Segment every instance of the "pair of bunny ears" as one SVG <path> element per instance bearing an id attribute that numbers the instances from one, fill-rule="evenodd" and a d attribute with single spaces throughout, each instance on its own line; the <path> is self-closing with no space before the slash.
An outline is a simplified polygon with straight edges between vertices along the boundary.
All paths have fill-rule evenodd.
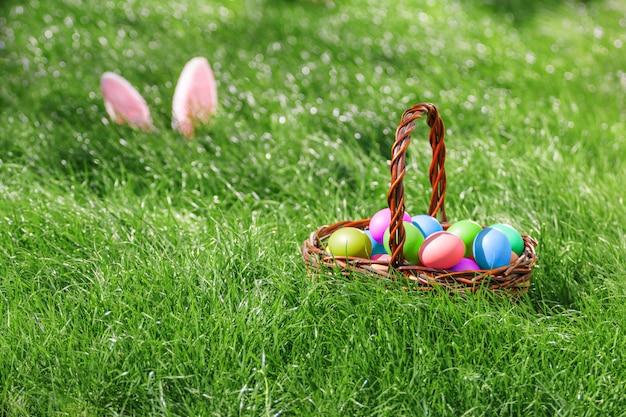
<path id="1" fill-rule="evenodd" d="M 217 89 L 215 79 L 211 68 L 205 57 L 194 57 L 184 67 L 178 80 L 174 94 L 172 108 L 172 128 L 188 137 L 192 137 L 196 126 L 201 123 L 206 123 L 215 112 L 217 108 Z M 117 74 L 110 72 L 106 72 L 102 75 L 100 84 L 106 110 L 110 118 L 118 124 L 126 124 L 144 131 L 153 131 L 154 127 L 148 106 L 139 92 L 124 78 Z"/>

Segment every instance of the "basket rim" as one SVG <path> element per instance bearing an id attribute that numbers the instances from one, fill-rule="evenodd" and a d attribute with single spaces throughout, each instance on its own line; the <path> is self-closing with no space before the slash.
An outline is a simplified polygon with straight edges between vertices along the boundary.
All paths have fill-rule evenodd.
<path id="1" fill-rule="evenodd" d="M 430 268 L 417 264 L 411 264 L 405 259 L 401 265 L 393 268 L 399 271 L 416 271 L 430 275 L 455 277 L 459 276 L 480 274 L 495 277 L 512 275 L 513 271 L 524 272 L 530 272 L 537 260 L 535 248 L 538 246 L 538 242 L 528 234 L 520 233 L 524 243 L 524 250 L 513 263 L 498 268 L 467 271 L 453 271 Z M 318 255 L 323 255 L 325 259 L 342 262 L 349 264 L 382 265 L 392 266 L 390 261 L 378 260 L 349 256 L 336 256 L 324 250 L 324 243 L 334 231 L 346 227 L 353 227 L 364 231 L 368 229 L 370 218 L 357 220 L 348 220 L 322 226 L 310 234 L 309 238 L 303 242 L 302 248 L 303 256 L 308 259 L 307 253 L 314 252 Z M 445 231 L 452 223 L 447 222 L 442 224 Z M 490 227 L 482 225 L 483 229 Z"/>
<path id="2" fill-rule="evenodd" d="M 390 261 L 373 260 L 368 258 L 336 256 L 324 250 L 324 244 L 334 230 L 344 227 L 353 227 L 361 225 L 360 230 L 367 230 L 369 218 L 355 221 L 344 221 L 318 228 L 302 243 L 302 255 L 309 271 L 335 270 L 339 269 L 344 275 L 355 272 L 373 276 L 378 279 L 397 281 L 403 277 L 409 286 L 416 290 L 431 290 L 442 287 L 453 292 L 478 291 L 482 288 L 491 291 L 503 291 L 515 294 L 522 294 L 527 292 L 530 285 L 530 278 L 537 260 L 535 248 L 538 244 L 536 240 L 526 234 L 521 234 L 525 245 L 524 251 L 514 263 L 498 268 L 490 270 L 460 271 L 439 270 L 425 267 L 421 265 L 410 264 L 405 260 L 401 265 L 394 267 Z"/>

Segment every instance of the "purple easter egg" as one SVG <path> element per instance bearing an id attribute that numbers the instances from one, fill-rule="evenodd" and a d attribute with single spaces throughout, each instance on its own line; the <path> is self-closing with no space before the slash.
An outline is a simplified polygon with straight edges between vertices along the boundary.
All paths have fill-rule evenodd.
<path id="1" fill-rule="evenodd" d="M 458 272 L 473 271 L 477 271 L 481 269 L 480 267 L 473 259 L 469 258 L 462 258 L 457 264 L 450 269 L 450 271 Z"/>

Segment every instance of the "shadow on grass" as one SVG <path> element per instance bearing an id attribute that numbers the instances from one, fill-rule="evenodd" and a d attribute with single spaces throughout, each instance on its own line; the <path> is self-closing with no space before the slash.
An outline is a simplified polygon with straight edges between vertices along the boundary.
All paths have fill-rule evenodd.
<path id="1" fill-rule="evenodd" d="M 540 0 L 478 0 L 477 3 L 498 15 L 508 16 L 515 25 L 523 25 L 537 15 L 548 9 L 554 9 L 566 1 L 560 0 L 547 2 Z M 579 4 L 587 4 L 592 2 L 592 0 L 580 0 Z"/>

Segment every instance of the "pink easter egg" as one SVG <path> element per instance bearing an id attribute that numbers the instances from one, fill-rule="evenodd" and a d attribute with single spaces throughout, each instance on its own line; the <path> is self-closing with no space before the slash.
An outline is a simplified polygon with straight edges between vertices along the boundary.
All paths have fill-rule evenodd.
<path id="1" fill-rule="evenodd" d="M 386 208 L 379 211 L 372 216 L 368 228 L 371 234 L 372 239 L 374 239 L 377 243 L 382 244 L 384 243 L 384 236 L 385 232 L 390 225 L 391 219 L 390 208 Z M 403 218 L 403 220 L 410 223 L 411 221 L 411 216 L 405 212 Z"/>
<path id="2" fill-rule="evenodd" d="M 373 263 L 369 266 L 375 270 L 381 272 L 387 272 L 388 270 L 389 265 L 388 265 L 391 260 L 391 256 L 385 253 L 383 254 L 376 254 L 371 256 L 371 260 L 380 262 L 384 262 L 383 264 L 377 263 Z"/>
<path id="3" fill-rule="evenodd" d="M 459 272 L 473 271 L 477 271 L 481 269 L 479 265 L 473 260 L 470 258 L 462 258 L 456 265 L 451 268 L 450 267 L 450 271 Z"/>
<path id="4" fill-rule="evenodd" d="M 386 254 L 376 254 L 371 257 L 372 260 L 382 261 L 383 262 L 387 262 L 391 261 L 391 256 L 385 253 Z"/>
<path id="5" fill-rule="evenodd" d="M 424 266 L 435 269 L 450 269 L 461 261 L 464 255 L 465 249 L 465 245 L 462 239 L 458 236 L 452 233 L 446 231 L 442 231 L 431 234 L 426 238 L 419 251 L 419 259 Z"/>

